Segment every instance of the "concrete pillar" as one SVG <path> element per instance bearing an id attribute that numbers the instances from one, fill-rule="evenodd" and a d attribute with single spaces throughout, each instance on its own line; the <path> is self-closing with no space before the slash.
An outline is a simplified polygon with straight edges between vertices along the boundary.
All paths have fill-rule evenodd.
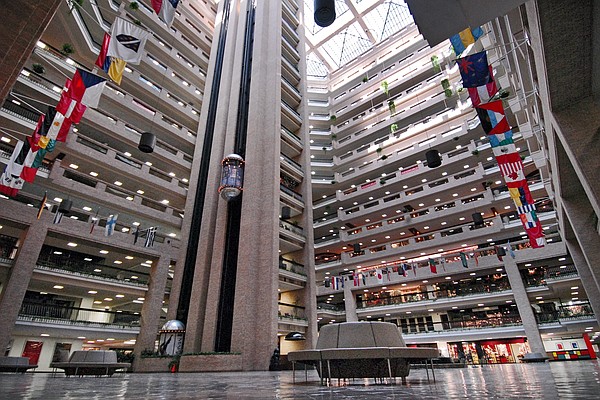
<path id="1" fill-rule="evenodd" d="M 344 299 L 346 318 L 346 322 L 356 322 L 358 321 L 356 300 L 354 295 L 352 291 L 352 288 L 354 284 L 352 279 L 346 279 L 344 287 Z"/>
<path id="2" fill-rule="evenodd" d="M 546 354 L 542 339 L 541 338 L 536 319 L 534 314 L 521 276 L 517 264 L 509 255 L 504 257 L 504 265 L 515 300 L 518 309 L 531 351 L 531 353 L 538 353 L 543 356 Z"/>
<path id="3" fill-rule="evenodd" d="M 15 260 L 9 272 L 7 281 L 0 295 L 0 355 L 4 355 L 4 350 L 9 344 L 16 321 L 27 289 L 45 239 L 47 232 L 47 227 L 42 220 L 34 220 L 33 224 L 22 233 L 18 250 Z"/>
<path id="4" fill-rule="evenodd" d="M 7 96 L 41 36 L 57 10 L 61 0 L 50 0 L 46 1 L 32 0 L 15 0 L 2 3 L 3 24 L 0 25 L 0 104 L 3 104 Z"/>
<path id="5" fill-rule="evenodd" d="M 154 350 L 154 344 L 158 334 L 158 329 L 160 329 L 160 317 L 163 304 L 165 289 L 168 277 L 168 268 L 171 261 L 171 256 L 165 254 L 159 258 L 158 262 L 153 263 L 150 272 L 150 279 L 141 312 L 141 319 L 140 332 L 137 337 L 136 344 L 134 348 L 134 371 L 141 358 L 141 354 L 144 349 Z"/>
<path id="6" fill-rule="evenodd" d="M 566 240 L 567 248 L 578 272 L 583 286 L 598 323 L 600 324 L 600 292 L 595 282 L 592 272 L 584 254 L 576 240 Z"/>

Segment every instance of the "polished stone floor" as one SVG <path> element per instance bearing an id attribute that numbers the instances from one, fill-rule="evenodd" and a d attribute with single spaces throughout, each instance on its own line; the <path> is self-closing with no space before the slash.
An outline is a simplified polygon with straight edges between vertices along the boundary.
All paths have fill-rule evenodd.
<path id="1" fill-rule="evenodd" d="M 297 382 L 293 385 L 291 371 L 269 372 L 174 374 L 115 374 L 112 378 L 80 377 L 65 378 L 62 374 L 33 373 L 21 374 L 0 374 L 0 400 L 30 399 L 94 399 L 103 400 L 122 399 L 337 399 L 530 399 L 600 399 L 600 361 L 576 361 L 539 364 L 490 365 L 460 369 L 436 369 L 437 383 L 428 383 L 424 370 L 411 370 L 407 386 L 376 384 L 372 381 L 356 380 L 350 384 L 320 386 L 316 372 L 309 371 L 308 382 L 304 382 L 304 372 L 297 373 Z"/>

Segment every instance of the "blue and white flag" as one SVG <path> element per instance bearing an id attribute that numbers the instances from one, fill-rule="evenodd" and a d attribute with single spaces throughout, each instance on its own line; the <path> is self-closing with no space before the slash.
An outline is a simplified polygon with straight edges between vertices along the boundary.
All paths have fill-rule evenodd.
<path id="1" fill-rule="evenodd" d="M 114 232 L 114 228 L 116 224 L 116 221 L 118 217 L 118 214 L 114 215 L 110 215 L 106 223 L 104 236 L 111 236 Z"/>

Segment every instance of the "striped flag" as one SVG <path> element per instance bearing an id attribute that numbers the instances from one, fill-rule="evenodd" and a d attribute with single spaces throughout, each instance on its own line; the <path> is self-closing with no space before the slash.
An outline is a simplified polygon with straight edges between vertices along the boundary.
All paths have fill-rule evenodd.
<path id="1" fill-rule="evenodd" d="M 146 230 L 146 239 L 144 245 L 144 247 L 153 247 L 155 239 L 155 235 L 157 228 L 155 227 L 151 227 Z"/>
<path id="2" fill-rule="evenodd" d="M 478 27 L 473 29 L 469 28 L 465 29 L 457 34 L 454 35 L 449 38 L 455 53 L 458 56 L 465 51 L 468 46 L 476 42 L 479 37 L 483 36 L 484 33 L 481 27 Z"/>
<path id="3" fill-rule="evenodd" d="M 41 217 L 42 213 L 46 206 L 47 196 L 47 192 L 46 190 L 43 198 L 44 199 L 42 199 L 38 210 L 37 217 L 38 221 Z"/>
<path id="4" fill-rule="evenodd" d="M 489 102 L 492 98 L 498 91 L 496 83 L 494 79 L 492 66 L 490 64 L 489 69 L 489 74 L 490 80 L 487 84 L 480 86 L 467 88 L 473 107 L 476 107 L 483 103 Z"/>
<path id="5" fill-rule="evenodd" d="M 98 223 L 99 219 L 98 220 L 99 209 L 98 209 L 94 217 L 91 218 L 90 234 L 92 234 L 94 230 Z"/>

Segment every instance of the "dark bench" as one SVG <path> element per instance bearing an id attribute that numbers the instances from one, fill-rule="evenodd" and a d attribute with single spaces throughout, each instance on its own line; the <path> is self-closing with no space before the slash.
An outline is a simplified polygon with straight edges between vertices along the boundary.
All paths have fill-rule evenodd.
<path id="1" fill-rule="evenodd" d="M 433 374 L 433 364 L 431 360 L 439 356 L 438 350 L 429 348 L 411 348 L 407 347 L 396 325 L 383 322 L 348 322 L 344 323 L 324 325 L 321 329 L 315 350 L 301 350 L 288 353 L 288 360 L 292 362 L 295 382 L 295 362 L 316 366 L 322 385 L 324 379 L 330 382 L 332 378 L 344 379 L 355 378 L 371 378 L 380 379 L 389 378 L 391 382 L 395 377 L 400 377 L 404 385 L 410 370 L 410 362 L 425 362 L 428 379 L 430 374 L 426 366 L 430 366 Z"/>
<path id="2" fill-rule="evenodd" d="M 117 355 L 115 351 L 90 350 L 92 351 L 74 351 L 71 355 L 68 362 L 54 362 L 50 364 L 50 368 L 64 370 L 66 376 L 76 375 L 80 376 L 87 375 L 94 375 L 98 376 L 105 375 L 112 376 L 117 370 L 130 368 L 131 363 L 121 363 L 117 362 Z"/>
<path id="3" fill-rule="evenodd" d="M 29 365 L 30 360 L 26 357 L 12 357 L 2 356 L 0 359 L 0 372 L 19 372 L 23 373 L 28 371 L 29 369 L 33 369 L 37 368 L 37 365 Z"/>

